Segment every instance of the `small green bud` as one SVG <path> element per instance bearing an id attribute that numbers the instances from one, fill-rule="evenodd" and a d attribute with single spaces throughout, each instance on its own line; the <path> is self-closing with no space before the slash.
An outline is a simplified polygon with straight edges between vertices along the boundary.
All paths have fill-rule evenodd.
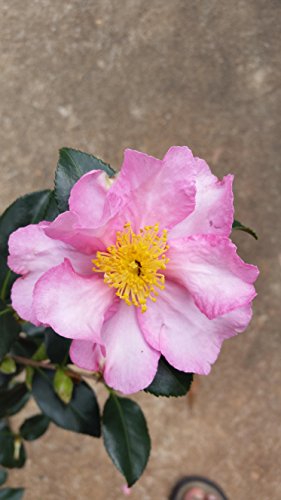
<path id="1" fill-rule="evenodd" d="M 7 356 L 7 357 L 4 358 L 0 364 L 0 372 L 4 374 L 9 375 L 15 373 L 17 368 L 14 359 L 11 358 Z"/>
<path id="2" fill-rule="evenodd" d="M 22 444 L 22 441 L 20 436 L 15 436 L 14 443 L 14 455 L 13 457 L 15 461 L 18 461 L 20 457 L 20 453 Z"/>
<path id="3" fill-rule="evenodd" d="M 32 387 L 32 383 L 34 372 L 34 368 L 30 366 L 27 366 L 25 370 L 25 383 L 28 389 L 31 391 Z"/>
<path id="4" fill-rule="evenodd" d="M 71 378 L 65 373 L 63 369 L 59 367 L 56 371 L 53 383 L 55 392 L 62 401 L 66 404 L 67 404 L 71 401 L 72 397 L 73 389 L 73 382 Z"/>

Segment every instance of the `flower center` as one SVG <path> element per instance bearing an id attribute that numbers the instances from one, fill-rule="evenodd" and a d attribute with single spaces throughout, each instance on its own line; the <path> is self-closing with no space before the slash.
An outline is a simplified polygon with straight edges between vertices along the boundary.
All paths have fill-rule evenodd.
<path id="1" fill-rule="evenodd" d="M 148 309 L 146 303 L 148 298 L 155 302 L 159 291 L 164 289 L 165 276 L 158 270 L 164 270 L 169 259 L 164 255 L 168 248 L 167 241 L 167 230 L 163 230 L 160 235 L 158 224 L 151 226 L 146 226 L 136 235 L 132 230 L 131 223 L 126 223 L 123 231 L 118 231 L 116 235 L 116 244 L 107 248 L 107 252 L 97 252 L 96 257 L 92 262 L 94 263 L 93 271 L 104 273 L 104 282 L 110 286 L 116 289 L 116 295 L 122 299 L 129 305 L 140 307 L 143 313 Z"/>

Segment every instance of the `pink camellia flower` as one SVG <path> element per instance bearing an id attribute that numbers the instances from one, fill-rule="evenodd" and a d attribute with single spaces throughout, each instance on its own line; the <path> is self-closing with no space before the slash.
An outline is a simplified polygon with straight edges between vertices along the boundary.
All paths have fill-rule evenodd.
<path id="1" fill-rule="evenodd" d="M 73 362 L 81 368 L 95 371 L 102 370 L 106 384 L 126 394 L 141 390 L 151 383 L 156 373 L 160 354 L 178 370 L 208 375 L 212 363 L 217 359 L 223 340 L 243 331 L 251 320 L 251 303 L 256 294 L 253 284 L 258 275 L 257 267 L 244 263 L 237 255 L 235 246 L 229 238 L 233 220 L 232 176 L 228 175 L 220 182 L 202 159 L 194 158 L 188 147 L 171 147 L 162 161 L 137 151 L 126 150 L 121 172 L 112 182 L 103 171 L 93 171 L 86 174 L 73 186 L 69 201 L 69 211 L 62 213 L 52 223 L 44 222 L 19 229 L 12 234 L 9 241 L 9 267 L 20 275 L 12 288 L 12 305 L 21 317 L 37 325 L 49 325 L 59 334 L 73 340 L 70 353 Z"/>

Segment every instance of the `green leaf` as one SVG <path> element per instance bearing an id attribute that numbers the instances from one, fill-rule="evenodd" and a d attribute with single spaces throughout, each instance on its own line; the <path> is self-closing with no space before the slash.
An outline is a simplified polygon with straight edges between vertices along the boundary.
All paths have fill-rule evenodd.
<path id="1" fill-rule="evenodd" d="M 54 373 L 48 370 L 37 370 L 33 378 L 32 393 L 41 411 L 60 427 L 76 432 L 91 435 L 96 437 L 100 437 L 100 415 L 97 400 L 93 389 L 83 381 L 74 385 L 73 396 L 68 406 L 62 402 L 54 392 L 53 385 Z"/>
<path id="2" fill-rule="evenodd" d="M 132 486 L 138 479 L 144 470 L 148 460 L 150 452 L 150 439 L 145 418 L 140 407 L 134 402 L 126 398 L 120 398 L 112 392 L 105 405 L 103 417 L 103 431 L 104 443 L 107 451 L 117 469 L 123 474 L 127 481 L 128 486 Z"/>
<path id="3" fill-rule="evenodd" d="M 232 227 L 233 230 L 238 230 L 243 231 L 249 234 L 257 240 L 258 240 L 258 237 L 255 231 L 250 228 L 245 226 L 238 221 L 239 220 L 234 220 Z"/>
<path id="4" fill-rule="evenodd" d="M 115 175 L 115 171 L 107 164 L 92 155 L 73 149 L 64 147 L 59 151 L 59 159 L 56 171 L 55 184 L 55 194 L 57 203 L 60 211 L 63 212 L 68 210 L 68 202 L 71 190 L 74 185 L 81 176 L 90 171 L 100 169 L 106 172 L 111 177 Z"/>
<path id="5" fill-rule="evenodd" d="M 7 387 L 13 377 L 14 376 L 9 375 L 5 375 L 1 373 L 0 374 L 0 390 Z"/>
<path id="6" fill-rule="evenodd" d="M 8 411 L 6 412 L 6 416 L 12 416 L 16 414 L 22 410 L 29 400 L 30 398 L 30 393 L 28 390 L 25 395 L 14 405 L 10 407 Z"/>
<path id="7" fill-rule="evenodd" d="M 62 401 L 66 404 L 67 404 L 71 401 L 73 392 L 73 388 L 74 388 L 72 379 L 66 374 L 62 368 L 58 368 L 55 373 L 54 379 L 53 381 L 53 385 L 55 392 Z"/>
<path id="8" fill-rule="evenodd" d="M 20 500 L 23 498 L 24 490 L 23 488 L 4 488 L 0 490 L 0 500 Z"/>
<path id="9" fill-rule="evenodd" d="M 180 396 L 184 396 L 190 389 L 193 378 L 193 374 L 179 371 L 167 363 L 164 357 L 161 357 L 159 361 L 158 369 L 154 379 L 150 385 L 145 390 L 145 392 L 149 392 L 156 396 L 164 396 L 168 397 L 173 396 L 177 397 Z"/>
<path id="10" fill-rule="evenodd" d="M 0 485 L 2 485 L 6 482 L 8 474 L 6 470 L 2 468 L 0 468 Z"/>
<path id="11" fill-rule="evenodd" d="M 10 291 L 12 286 L 14 282 L 18 276 L 13 272 L 11 271 L 7 265 L 7 256 L 4 256 L 0 254 L 0 298 L 3 300 L 10 300 Z"/>
<path id="12" fill-rule="evenodd" d="M 52 221 L 60 214 L 56 200 L 54 191 L 51 191 L 49 195 L 49 199 L 48 204 L 46 208 L 44 216 L 44 220 L 51 221 Z"/>
<path id="13" fill-rule="evenodd" d="M 38 349 L 40 345 L 40 341 L 41 340 L 36 337 L 31 337 L 25 338 L 19 337 L 13 345 L 12 344 L 11 353 L 14 355 L 30 358 L 35 354 Z"/>
<path id="14" fill-rule="evenodd" d="M 0 388 L 0 418 L 13 415 L 19 411 L 26 404 L 28 400 L 30 395 L 25 384 L 26 383 L 17 383 L 11 388 Z"/>
<path id="15" fill-rule="evenodd" d="M 13 374 L 16 372 L 17 368 L 16 364 L 14 360 L 14 359 L 7 357 L 6 356 L 0 364 L 0 371 L 1 373 L 9 375 L 9 374 Z"/>
<path id="16" fill-rule="evenodd" d="M 71 340 L 63 337 L 54 332 L 51 328 L 46 328 L 45 333 L 45 343 L 48 356 L 52 363 L 60 364 L 68 362 L 68 357 L 69 349 L 71 344 Z"/>
<path id="17" fill-rule="evenodd" d="M 28 440 L 26 441 L 31 441 L 35 440 L 43 435 L 47 430 L 49 426 L 50 420 L 48 417 L 42 414 L 38 414 L 25 420 L 25 422 L 21 425 L 20 429 L 20 433 L 23 439 Z"/>
<path id="18" fill-rule="evenodd" d="M 46 327 L 42 326 L 36 326 L 31 323 L 27 322 L 24 322 L 22 326 L 22 330 L 27 336 L 35 339 L 41 341 L 43 341 L 44 337 L 44 334 Z"/>
<path id="19" fill-rule="evenodd" d="M 2 360 L 4 356 L 8 353 L 12 345 L 18 336 L 21 329 L 19 324 L 14 317 L 13 311 L 8 308 L 4 303 L 5 302 L 0 301 L 0 360 Z"/>
<path id="20" fill-rule="evenodd" d="M 0 464 L 8 468 L 20 468 L 24 466 L 26 459 L 26 455 L 24 446 L 20 438 L 12 433 L 8 426 L 5 425 L 0 428 Z"/>

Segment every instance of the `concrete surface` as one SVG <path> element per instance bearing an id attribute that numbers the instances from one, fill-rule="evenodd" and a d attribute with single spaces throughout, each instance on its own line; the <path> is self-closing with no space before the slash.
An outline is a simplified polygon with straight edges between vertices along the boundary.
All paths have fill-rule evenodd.
<path id="1" fill-rule="evenodd" d="M 22 193 L 51 185 L 59 147 L 67 145 L 92 152 L 115 166 L 120 165 L 123 149 L 127 146 L 161 156 L 172 144 L 188 144 L 196 154 L 206 159 L 220 177 L 229 172 L 236 174 L 235 186 L 237 218 L 256 229 L 260 238 L 258 242 L 241 233 L 234 239 L 239 243 L 241 256 L 261 267 L 254 318 L 247 332 L 225 344 L 221 355 L 210 376 L 201 379 L 193 409 L 188 408 L 186 399 L 165 400 L 142 394 L 135 398 L 141 402 L 149 423 L 153 445 L 149 467 L 132 492 L 131 499 L 164 500 L 175 480 L 183 474 L 205 474 L 220 483 L 232 500 L 277 500 L 281 497 L 280 474 L 280 274 L 280 157 L 280 23 L 281 5 L 278 0 L 197 0 L 2 0 L 0 25 L 1 41 L 0 67 L 1 137 L 1 209 Z M 116 500 L 123 498 L 121 491 L 122 478 L 113 468 L 100 442 L 52 428 L 44 438 L 28 445 L 29 459 L 25 470 L 11 472 L 9 484 L 26 486 L 26 500 Z"/>

